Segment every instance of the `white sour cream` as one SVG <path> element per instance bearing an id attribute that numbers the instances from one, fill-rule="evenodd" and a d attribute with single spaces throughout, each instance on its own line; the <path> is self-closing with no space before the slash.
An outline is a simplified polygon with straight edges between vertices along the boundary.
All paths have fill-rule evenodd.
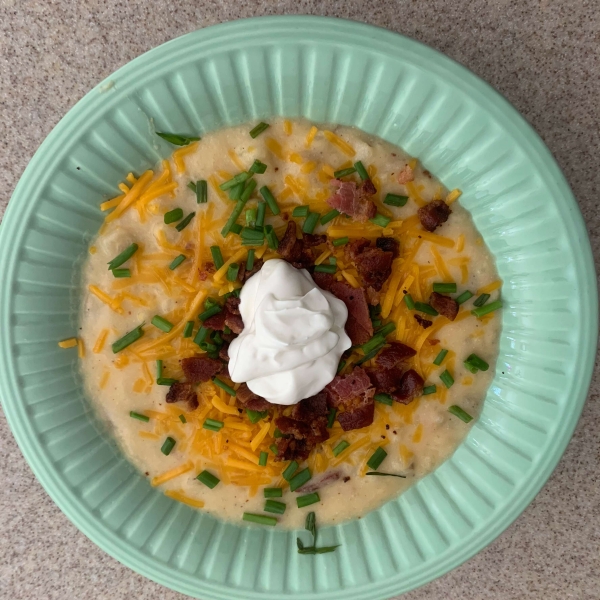
<path id="1" fill-rule="evenodd" d="M 282 259 L 273 259 L 266 262 L 260 271 L 248 280 L 240 293 L 240 311 L 244 324 L 244 330 L 229 346 L 229 369 L 232 381 L 239 383 L 246 382 L 250 390 L 275 404 L 292 405 L 321 391 L 335 376 L 342 353 L 352 345 L 344 329 L 348 314 L 345 304 L 330 293 L 319 288 L 306 270 L 295 268 Z"/>

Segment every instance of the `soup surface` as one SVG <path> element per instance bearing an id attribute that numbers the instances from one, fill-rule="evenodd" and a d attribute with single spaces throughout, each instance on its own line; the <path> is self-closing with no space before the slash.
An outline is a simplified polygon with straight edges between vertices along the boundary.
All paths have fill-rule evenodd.
<path id="1" fill-rule="evenodd" d="M 253 124 L 217 131 L 175 150 L 172 157 L 136 178 L 131 173 L 121 187 L 122 195 L 103 204 L 108 219 L 92 243 L 83 274 L 84 295 L 81 308 L 82 370 L 88 394 L 130 460 L 169 496 L 225 519 L 240 521 L 244 513 L 266 514 L 264 488 L 282 488 L 283 515 L 272 514 L 283 527 L 301 527 L 308 511 L 314 510 L 321 525 L 360 517 L 411 486 L 450 456 L 467 434 L 469 416 L 476 418 L 493 375 L 498 346 L 500 313 L 492 311 L 481 317 L 472 313 L 478 305 L 489 306 L 499 298 L 500 283 L 493 260 L 466 210 L 457 201 L 460 191 L 448 192 L 433 176 L 399 148 L 351 128 L 274 119 L 255 139 L 248 134 Z M 248 266 L 248 250 L 253 250 L 255 263 L 281 257 L 270 238 L 256 246 L 243 245 L 243 235 L 221 233 L 236 204 L 234 186 L 224 191 L 220 186 L 251 167 L 256 159 L 268 167 L 241 184 L 242 193 L 252 179 L 257 181 L 233 229 L 254 228 L 267 185 L 280 211 L 277 216 L 267 203 L 264 224 L 281 241 L 291 220 L 298 223 L 298 235 L 312 212 L 320 215 L 313 234 L 327 234 L 327 241 L 310 248 L 313 263 L 327 266 L 332 278 L 356 289 L 365 288 L 363 274 L 347 253 L 356 239 L 393 238 L 399 242 L 399 252 L 380 290 L 368 290 L 374 330 L 388 325 L 386 342 L 399 341 L 417 352 L 401 365 L 424 379 L 424 393 L 404 404 L 377 390 L 372 425 L 345 431 L 332 413 L 328 413 L 328 439 L 316 445 L 295 472 L 308 468 L 312 479 L 293 493 L 282 474 L 291 461 L 276 461 L 275 449 L 280 438 L 275 420 L 293 409 L 285 406 L 266 413 L 245 411 L 219 382 L 238 390 L 223 370 L 216 385 L 211 379 L 196 386 L 198 408 L 182 402 L 166 403 L 170 383 L 185 381 L 180 361 L 187 357 L 216 353 L 227 332 L 208 332 L 213 337 L 201 338 L 198 315 L 216 303 L 221 305 L 243 285 L 229 266 Z M 360 161 L 377 192 L 368 198 L 376 205 L 377 217 L 365 222 L 332 213 L 329 201 L 341 180 L 361 185 L 361 172 L 340 173 Z M 431 313 L 429 301 L 434 284 L 449 283 L 442 295 L 462 300 L 455 320 Z M 425 230 L 416 211 L 438 199 L 451 207 L 451 215 L 432 232 Z M 377 368 L 376 357 L 364 361 L 365 349 L 355 344 L 343 357 L 339 376 L 349 375 L 356 368 Z M 112 271 L 106 265 L 134 243 L 138 249 Z M 131 330 L 138 339 L 121 350 L 112 345 Z M 296 498 L 317 491 L 316 503 L 298 509 Z M 366 464 L 379 447 L 387 453 L 378 467 Z M 196 478 L 204 470 L 220 481 L 212 488 Z M 484 371 L 467 360 L 473 354 L 490 366 Z M 218 248 L 225 265 L 215 267 L 214 247 Z M 372 471 L 403 476 L 367 476 Z M 218 424 L 205 429 L 206 419 Z"/>

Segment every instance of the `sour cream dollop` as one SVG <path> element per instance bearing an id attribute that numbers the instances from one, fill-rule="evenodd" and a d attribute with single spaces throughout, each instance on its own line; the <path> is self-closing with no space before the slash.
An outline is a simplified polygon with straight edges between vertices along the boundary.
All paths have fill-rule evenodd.
<path id="1" fill-rule="evenodd" d="M 266 262 L 260 271 L 248 280 L 240 293 L 240 311 L 244 324 L 244 330 L 229 346 L 229 369 L 232 381 L 239 383 L 246 382 L 250 390 L 275 404 L 292 405 L 321 391 L 335 376 L 342 353 L 352 345 L 344 329 L 348 315 L 346 305 L 330 293 L 319 288 L 306 270 L 295 268 L 282 259 L 273 259 Z"/>

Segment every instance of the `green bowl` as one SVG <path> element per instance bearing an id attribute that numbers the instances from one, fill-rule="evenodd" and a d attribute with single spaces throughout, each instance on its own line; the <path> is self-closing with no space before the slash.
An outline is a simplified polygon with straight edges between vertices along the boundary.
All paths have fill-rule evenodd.
<path id="1" fill-rule="evenodd" d="M 547 148 L 521 116 L 489 86 L 461 66 L 426 46 L 388 31 L 348 21 L 310 17 L 277 17 L 238 21 L 201 30 L 169 42 L 124 66 L 80 101 L 48 136 L 27 168 L 12 196 L 0 234 L 0 359 L 3 365 L 0 391 L 6 416 L 22 451 L 42 485 L 74 524 L 105 551 L 144 576 L 191 596 L 218 600 L 271 598 L 368 600 L 386 598 L 422 585 L 470 558 L 503 531 L 523 510 L 546 481 L 566 447 L 583 407 L 591 375 L 598 327 L 596 279 L 584 224 L 568 185 Z M 302 116 L 312 120 L 353 125 L 399 145 L 418 158 L 450 188 L 462 188 L 462 200 L 496 258 L 503 286 L 503 326 L 496 376 L 488 392 L 482 415 L 450 460 L 398 498 L 356 521 L 322 529 L 321 542 L 342 544 L 334 554 L 302 557 L 296 552 L 296 533 L 226 523 L 166 498 L 126 461 L 96 418 L 83 392 L 74 351 L 59 350 L 56 341 L 77 333 L 78 273 L 88 242 L 103 221 L 98 204 L 118 192 L 116 185 L 128 171 L 141 172 L 173 150 L 152 134 L 151 118 L 161 130 L 199 133 L 271 115 Z"/>

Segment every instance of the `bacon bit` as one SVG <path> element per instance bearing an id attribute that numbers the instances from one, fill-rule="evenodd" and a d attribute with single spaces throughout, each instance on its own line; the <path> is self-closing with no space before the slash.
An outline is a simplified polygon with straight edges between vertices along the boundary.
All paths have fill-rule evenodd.
<path id="1" fill-rule="evenodd" d="M 314 272 L 312 277 L 317 286 L 326 291 L 330 291 L 332 284 L 336 281 L 332 274 L 326 273 Z"/>
<path id="2" fill-rule="evenodd" d="M 166 402 L 169 403 L 183 402 L 187 403 L 190 411 L 194 410 L 199 406 L 197 395 L 191 383 L 180 383 L 178 382 L 171 385 L 166 397 Z"/>
<path id="3" fill-rule="evenodd" d="M 203 321 L 202 325 L 207 328 L 214 330 L 223 331 L 225 325 L 226 313 L 223 309 L 222 311 L 214 315 Z"/>
<path id="4" fill-rule="evenodd" d="M 215 266 L 213 262 L 206 262 L 199 271 L 199 279 L 204 282 L 208 277 L 216 272 Z"/>
<path id="5" fill-rule="evenodd" d="M 452 321 L 457 317 L 459 306 L 455 300 L 448 296 L 443 295 L 436 292 L 433 292 L 430 297 L 429 302 L 432 307 L 438 312 Z"/>
<path id="6" fill-rule="evenodd" d="M 373 386 L 376 388 L 377 392 L 389 393 L 396 391 L 400 384 L 403 373 L 401 369 L 397 367 L 391 368 L 371 368 L 367 369 L 367 373 Z"/>
<path id="7" fill-rule="evenodd" d="M 284 260 L 291 263 L 295 268 L 306 268 L 314 264 L 314 257 L 309 248 L 311 244 L 312 238 L 307 244 L 304 235 L 302 239 L 297 239 L 296 228 L 296 221 L 290 220 L 287 226 L 286 231 L 279 243 L 278 252 Z M 321 238 L 321 236 L 313 236 Z M 320 240 L 318 243 L 322 243 Z"/>
<path id="8" fill-rule="evenodd" d="M 376 358 L 376 364 L 381 367 L 387 369 L 393 368 L 400 363 L 416 355 L 416 351 L 412 348 L 400 342 L 394 341 L 389 343 L 390 345 L 382 350 Z"/>
<path id="9" fill-rule="evenodd" d="M 355 398 L 366 397 L 372 389 L 371 382 L 365 370 L 360 367 L 355 367 L 350 374 L 342 376 L 338 375 L 324 388 L 328 398 L 328 404 L 334 407 L 344 406 Z"/>
<path id="10" fill-rule="evenodd" d="M 337 419 L 344 431 L 348 431 L 356 429 L 360 429 L 372 425 L 374 418 L 374 400 L 373 402 L 374 388 L 368 398 L 366 397 L 356 406 L 342 413 L 338 414 Z"/>
<path id="11" fill-rule="evenodd" d="M 399 255 L 399 241 L 391 237 L 381 237 L 376 239 L 376 247 L 385 252 L 392 252 L 393 258 L 397 258 Z"/>
<path id="12" fill-rule="evenodd" d="M 236 403 L 243 408 L 258 411 L 263 411 L 273 407 L 273 405 L 264 398 L 256 394 L 250 390 L 246 383 L 242 383 L 236 391 Z"/>
<path id="13" fill-rule="evenodd" d="M 384 284 L 391 274 L 393 257 L 393 253 L 376 248 L 370 247 L 370 241 L 363 238 L 360 238 L 349 243 L 345 248 L 345 253 L 348 259 L 354 262 L 358 272 L 366 285 L 373 287 L 375 291 L 380 291 Z"/>
<path id="14" fill-rule="evenodd" d="M 424 381 L 420 375 L 415 371 L 412 368 L 403 375 L 397 391 L 392 396 L 395 401 L 404 404 L 408 404 L 418 397 L 422 395 Z"/>
<path id="15" fill-rule="evenodd" d="M 448 218 L 452 211 L 443 200 L 435 200 L 418 209 L 418 216 L 422 226 L 426 231 L 433 232 L 439 226 L 448 220 Z"/>
<path id="16" fill-rule="evenodd" d="M 344 302 L 348 310 L 348 318 L 345 325 L 345 329 L 353 344 L 357 345 L 365 343 L 373 336 L 373 326 L 370 318 L 365 290 L 361 288 L 356 289 L 344 282 L 340 282 L 334 281 L 330 286 L 330 290 L 336 297 Z"/>
<path id="17" fill-rule="evenodd" d="M 433 323 L 432 321 L 425 319 L 419 315 L 415 314 L 416 315 L 413 315 L 416 321 L 425 329 L 426 329 L 432 325 Z"/>
<path id="18" fill-rule="evenodd" d="M 414 180 L 414 172 L 412 168 L 407 164 L 398 174 L 397 179 L 399 184 L 405 184 Z"/>
<path id="19" fill-rule="evenodd" d="M 223 363 L 218 360 L 203 356 L 195 356 L 182 359 L 181 362 L 182 369 L 187 381 L 193 383 L 197 383 L 209 381 L 213 377 L 217 375 L 223 371 Z"/>
<path id="20" fill-rule="evenodd" d="M 352 217 L 352 219 L 364 223 L 375 216 L 377 212 L 376 206 L 369 197 L 376 193 L 376 189 L 370 179 L 362 182 L 358 185 L 352 181 L 344 181 L 333 179 L 329 184 L 337 190 L 327 201 L 329 205 L 342 213 Z"/>

